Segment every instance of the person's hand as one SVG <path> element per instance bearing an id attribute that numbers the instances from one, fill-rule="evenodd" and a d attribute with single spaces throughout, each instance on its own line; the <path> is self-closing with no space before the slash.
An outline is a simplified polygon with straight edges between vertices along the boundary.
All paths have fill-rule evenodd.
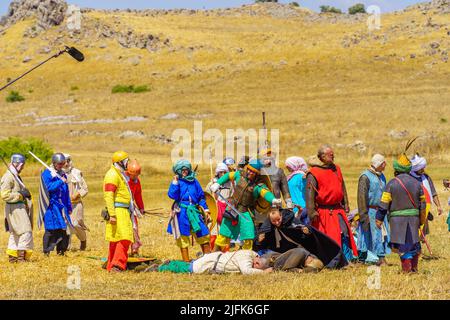
<path id="1" fill-rule="evenodd" d="M 376 224 L 377 228 L 381 229 L 383 222 L 384 221 L 376 220 Z"/>
<path id="2" fill-rule="evenodd" d="M 287 198 L 289 199 L 286 199 L 286 208 L 289 209 L 293 209 L 294 207 L 294 205 L 291 198 Z"/>
<path id="3" fill-rule="evenodd" d="M 263 233 L 259 235 L 258 238 L 258 242 L 262 242 L 265 238 L 265 234 Z"/>
<path id="4" fill-rule="evenodd" d="M 145 210 L 146 209 L 143 208 L 139 209 L 139 210 L 142 215 L 144 215 L 145 211 Z"/>
<path id="5" fill-rule="evenodd" d="M 317 212 L 314 213 L 316 214 L 312 217 L 311 222 L 312 223 L 317 223 L 319 218 L 319 216 Z"/>
<path id="6" fill-rule="evenodd" d="M 116 217 L 112 217 L 111 215 L 109 222 L 110 224 L 115 225 L 117 224 L 117 218 Z"/>
<path id="7" fill-rule="evenodd" d="M 439 216 L 443 214 L 443 210 L 442 207 L 439 206 L 437 209 L 438 213 Z"/>
<path id="8" fill-rule="evenodd" d="M 55 169 L 51 168 L 49 170 L 52 178 L 54 178 L 58 176 L 58 175 Z"/>
<path id="9" fill-rule="evenodd" d="M 275 199 L 277 198 L 273 199 L 272 204 L 273 208 L 274 207 L 280 208 L 282 204 L 282 200 L 280 199 Z"/>
<path id="10" fill-rule="evenodd" d="M 216 182 L 217 183 L 213 183 L 210 187 L 210 190 L 214 193 L 215 193 L 219 190 L 220 186 L 220 184 Z"/>
<path id="11" fill-rule="evenodd" d="M 205 219 L 206 217 L 206 223 L 212 222 L 211 221 L 210 213 L 209 208 L 208 210 L 204 210 L 204 212 L 206 216 Z"/>
<path id="12" fill-rule="evenodd" d="M 76 201 L 80 199 L 81 197 L 81 196 L 78 192 L 77 194 L 71 197 L 72 202 L 73 201 Z"/>
<path id="13" fill-rule="evenodd" d="M 31 194 L 29 190 L 25 188 L 17 192 L 20 194 L 21 194 L 22 198 L 25 199 L 31 199 Z"/>
<path id="14" fill-rule="evenodd" d="M 273 267 L 269 267 L 271 268 L 264 269 L 263 272 L 265 273 L 269 273 L 273 272 Z"/>
<path id="15" fill-rule="evenodd" d="M 302 231 L 305 235 L 309 235 L 310 233 L 309 229 L 306 227 L 302 227 Z"/>

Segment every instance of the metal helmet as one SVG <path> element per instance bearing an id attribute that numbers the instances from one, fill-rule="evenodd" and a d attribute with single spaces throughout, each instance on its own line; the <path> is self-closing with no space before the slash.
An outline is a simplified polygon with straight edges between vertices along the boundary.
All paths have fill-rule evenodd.
<path id="1" fill-rule="evenodd" d="M 65 154 L 60 153 L 56 153 L 52 155 L 52 163 L 62 163 L 66 161 L 66 159 L 64 155 Z"/>
<path id="2" fill-rule="evenodd" d="M 223 163 L 227 165 L 227 166 L 231 166 L 235 164 L 235 160 L 234 159 L 230 157 L 226 157 L 223 161 Z"/>
<path id="3" fill-rule="evenodd" d="M 126 171 L 129 176 L 134 176 L 136 177 L 140 175 L 141 173 L 141 167 L 137 160 L 133 159 L 135 160 L 131 160 L 128 164 L 127 169 Z"/>
<path id="4" fill-rule="evenodd" d="M 114 153 L 112 157 L 112 162 L 115 163 L 120 162 L 128 158 L 129 157 L 128 153 L 127 153 L 123 151 L 118 151 Z"/>
<path id="5" fill-rule="evenodd" d="M 11 156 L 11 163 L 25 163 L 26 159 L 24 155 L 19 153 L 16 153 Z"/>

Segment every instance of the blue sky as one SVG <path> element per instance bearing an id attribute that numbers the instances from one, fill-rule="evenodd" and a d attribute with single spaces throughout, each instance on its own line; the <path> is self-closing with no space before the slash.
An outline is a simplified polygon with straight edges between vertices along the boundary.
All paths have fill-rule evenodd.
<path id="1" fill-rule="evenodd" d="M 253 0 L 125 0 L 100 0 L 96 1 L 90 0 L 67 0 L 68 3 L 80 5 L 80 7 L 101 8 L 106 8 L 110 9 L 117 8 L 134 8 L 138 9 L 147 8 L 161 8 L 165 9 L 176 8 L 208 9 L 212 8 L 229 7 L 235 7 L 240 5 L 253 3 Z M 388 12 L 405 8 L 409 5 L 425 1 L 427 0 L 337 0 L 296 0 L 302 6 L 319 12 L 320 5 L 331 5 L 346 11 L 349 6 L 358 3 L 363 3 L 367 6 L 372 5 L 376 5 L 380 6 L 382 12 Z M 0 0 L 0 15 L 6 14 L 10 2 L 9 0 Z M 278 0 L 282 3 L 288 3 L 295 0 Z"/>

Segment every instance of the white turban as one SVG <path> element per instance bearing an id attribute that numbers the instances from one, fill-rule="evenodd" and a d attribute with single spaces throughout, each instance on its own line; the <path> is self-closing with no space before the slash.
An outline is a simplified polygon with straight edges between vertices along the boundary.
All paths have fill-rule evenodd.
<path id="1" fill-rule="evenodd" d="M 417 153 L 411 160 L 412 167 L 411 171 L 414 172 L 416 172 L 421 170 L 425 168 L 427 164 L 426 160 L 424 157 L 420 157 Z"/>
<path id="2" fill-rule="evenodd" d="M 229 172 L 228 166 L 224 163 L 218 163 L 216 169 L 215 168 L 215 173 L 218 174 L 220 172 Z"/>
<path id="3" fill-rule="evenodd" d="M 377 168 L 385 162 L 385 158 L 383 155 L 379 154 L 376 154 L 372 157 L 371 162 L 371 166 L 375 169 Z"/>

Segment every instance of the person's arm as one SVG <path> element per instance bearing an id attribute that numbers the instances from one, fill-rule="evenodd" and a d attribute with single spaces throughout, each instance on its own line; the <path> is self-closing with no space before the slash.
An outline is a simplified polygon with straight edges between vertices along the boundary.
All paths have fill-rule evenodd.
<path id="1" fill-rule="evenodd" d="M 268 187 L 263 184 L 259 185 L 258 184 L 255 188 L 255 192 L 257 197 L 263 197 L 267 202 L 272 204 L 273 200 L 275 199 L 275 195 L 268 189 Z"/>
<path id="2" fill-rule="evenodd" d="M 307 176 L 306 180 L 305 199 L 308 215 L 311 221 L 313 221 L 318 215 L 317 211 L 315 209 L 315 200 L 317 187 L 318 185 L 316 180 L 314 176 L 310 173 Z"/>
<path id="3" fill-rule="evenodd" d="M 81 170 L 79 174 L 80 178 L 80 184 L 79 182 L 80 188 L 79 193 L 81 198 L 85 198 L 88 193 L 88 187 L 86 182 L 83 176 Z"/>
<path id="4" fill-rule="evenodd" d="M 108 172 L 105 177 L 104 182 L 104 198 L 105 202 L 108 212 L 109 216 L 115 219 L 116 215 L 115 210 L 115 205 L 114 207 L 116 193 L 119 183 L 119 178 L 118 176 L 113 173 L 115 172 L 108 171 Z"/>
<path id="5" fill-rule="evenodd" d="M 12 203 L 24 200 L 21 194 L 15 191 L 13 191 L 14 185 L 14 178 L 11 176 L 4 175 L 0 182 L 1 198 L 6 202 L 12 202 Z"/>
<path id="6" fill-rule="evenodd" d="M 199 200 L 199 204 L 205 211 L 209 211 L 209 209 L 206 203 L 206 201 L 205 197 L 204 192 L 198 180 L 195 180 L 196 187 L 197 193 Z"/>
<path id="7" fill-rule="evenodd" d="M 289 189 L 287 178 L 283 170 L 281 169 L 279 169 L 281 180 L 280 178 L 281 184 L 281 191 L 284 198 L 287 203 L 288 201 L 289 198 L 292 202 L 291 195 Z"/>
<path id="8" fill-rule="evenodd" d="M 344 209 L 346 213 L 348 213 L 350 212 L 350 208 L 348 198 L 345 182 L 346 181 L 342 180 L 342 185 L 344 197 L 343 202 Z"/>
<path id="9" fill-rule="evenodd" d="M 168 197 L 172 199 L 173 200 L 178 201 L 182 200 L 179 198 L 181 197 L 180 190 L 181 189 L 180 185 L 180 181 L 179 181 L 175 178 L 174 178 L 169 187 L 168 193 Z"/>
<path id="10" fill-rule="evenodd" d="M 358 182 L 357 200 L 359 217 L 355 217 L 355 221 L 359 220 L 359 221 L 365 225 L 367 225 L 369 221 L 368 212 L 368 204 L 369 202 L 368 195 L 370 187 L 370 182 L 367 176 L 362 174 Z"/>
<path id="11" fill-rule="evenodd" d="M 63 194 L 63 203 L 66 209 L 68 215 L 69 213 L 69 216 L 72 212 L 73 211 L 72 206 L 70 194 L 69 188 L 70 187 L 66 186 L 65 191 Z"/>
<path id="12" fill-rule="evenodd" d="M 142 195 L 142 188 L 141 183 L 139 178 L 137 178 L 137 182 L 136 189 L 134 196 L 135 201 L 137 206 L 142 213 L 144 210 L 144 205 Z"/>
<path id="13" fill-rule="evenodd" d="M 65 182 L 61 179 L 57 177 L 53 177 L 48 169 L 47 169 L 42 173 L 42 177 L 45 184 L 49 193 L 53 193 L 54 192 L 63 186 Z"/>
<path id="14" fill-rule="evenodd" d="M 376 217 L 376 226 L 380 229 L 382 225 L 386 215 L 388 212 L 392 201 L 391 188 L 392 183 L 391 182 L 387 184 L 387 185 L 384 192 L 382 193 L 382 197 L 380 203 L 379 209 L 377 210 Z"/>
<path id="15" fill-rule="evenodd" d="M 437 208 L 438 214 L 438 215 L 442 215 L 443 212 L 438 195 L 431 177 L 427 176 L 428 181 L 430 185 L 431 193 L 431 195 L 433 199 L 433 201 Z"/>

